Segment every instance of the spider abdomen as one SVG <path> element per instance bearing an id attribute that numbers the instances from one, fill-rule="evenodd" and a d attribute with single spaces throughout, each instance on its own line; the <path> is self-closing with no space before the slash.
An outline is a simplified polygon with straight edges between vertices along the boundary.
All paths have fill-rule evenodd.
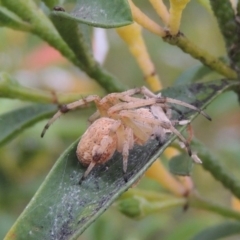
<path id="1" fill-rule="evenodd" d="M 84 166 L 88 166 L 92 162 L 98 164 L 102 164 L 106 162 L 111 158 L 115 151 L 117 147 L 117 138 L 116 133 L 112 129 L 112 127 L 115 123 L 117 121 L 109 118 L 104 118 L 97 119 L 87 130 L 83 135 L 77 147 L 77 151 L 76 152 L 78 159 Z"/>

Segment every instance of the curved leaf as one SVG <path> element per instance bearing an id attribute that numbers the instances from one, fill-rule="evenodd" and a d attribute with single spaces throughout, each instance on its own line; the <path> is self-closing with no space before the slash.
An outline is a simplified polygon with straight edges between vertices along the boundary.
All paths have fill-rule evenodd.
<path id="1" fill-rule="evenodd" d="M 201 159 L 202 161 L 202 165 L 205 170 L 209 171 L 214 178 L 222 183 L 224 187 L 231 191 L 233 195 L 234 195 L 238 198 L 240 198 L 240 184 L 239 182 L 232 172 L 227 171 L 226 168 L 211 151 L 210 151 L 199 141 L 195 139 L 192 141 L 192 145 L 196 150 L 197 148 L 198 155 Z"/>
<path id="2" fill-rule="evenodd" d="M 171 159 L 169 163 L 169 169 L 172 174 L 183 176 L 187 176 L 191 175 L 192 168 L 193 166 L 193 162 L 186 153 L 175 156 Z"/>
<path id="3" fill-rule="evenodd" d="M 235 18 L 235 13 L 230 1 L 228 0 L 210 0 L 210 3 L 213 11 L 216 17 L 221 31 L 225 41 L 228 50 L 238 43 L 239 41 L 238 34 L 237 34 L 239 29 L 238 24 Z"/>
<path id="4" fill-rule="evenodd" d="M 32 105 L 8 112 L 0 115 L 0 133 L 1 131 L 0 140 L 0 145 L 4 144 L 5 143 L 9 140 L 11 139 L 21 132 L 26 128 L 40 120 L 50 116 L 55 110 L 56 112 L 56 106 L 54 105 L 40 104 L 35 104 L 33 105 Z"/>
<path id="5" fill-rule="evenodd" d="M 112 28 L 124 26 L 132 23 L 132 17 L 130 8 L 126 0 L 97 0 L 99 1 L 93 0 L 78 0 L 76 6 L 73 10 L 71 14 L 64 12 L 56 12 L 56 14 L 62 16 L 63 18 L 70 19 L 74 20 L 78 22 L 87 24 L 91 26 L 105 28 Z"/>
<path id="6" fill-rule="evenodd" d="M 240 70 L 240 43 L 239 45 L 240 39 L 239 33 L 240 29 L 239 24 L 237 20 L 239 17 L 235 12 L 229 0 L 210 0 L 211 6 L 217 20 L 219 27 L 224 38 L 227 51 L 229 57 L 232 61 L 231 60 L 231 65 L 238 73 Z"/>
<path id="7" fill-rule="evenodd" d="M 18 30 L 26 31 L 30 31 L 31 27 L 28 23 L 24 22 L 16 15 L 12 12 L 5 8 L 1 6 L 0 9 L 0 26 L 3 27 L 9 27 Z"/>
<path id="8" fill-rule="evenodd" d="M 208 240 L 217 240 L 221 238 L 231 236 L 236 234 L 240 234 L 240 223 L 238 222 L 227 222 L 205 229 L 192 238 L 192 240 L 203 240 L 201 239 Z"/>
<path id="9" fill-rule="evenodd" d="M 52 8 L 60 4 L 61 4 L 61 0 L 42 0 L 45 4 L 47 6 L 51 9 Z"/>
<path id="10" fill-rule="evenodd" d="M 209 68 L 207 66 L 198 64 L 199 65 L 192 66 L 194 67 L 189 68 L 185 71 L 181 73 L 181 75 L 175 80 L 174 85 L 189 84 L 198 80 L 198 81 L 205 76 L 210 73 L 212 73 L 212 70 Z"/>
<path id="11" fill-rule="evenodd" d="M 89 68 L 94 67 L 96 64 L 92 53 L 91 44 L 91 27 L 88 26 L 84 24 L 80 24 L 73 20 L 68 18 L 65 18 L 61 15 L 59 14 L 64 14 L 64 12 L 60 12 L 54 11 L 51 13 L 50 17 L 53 23 L 62 37 L 69 46 L 73 51 L 81 64 L 81 68 L 85 71 Z"/>
<path id="12" fill-rule="evenodd" d="M 124 86 L 113 76 L 100 66 L 95 60 L 92 54 L 92 50 L 90 45 L 91 39 L 90 37 L 91 29 L 90 27 L 84 24 L 80 24 L 70 18 L 64 18 L 65 12 L 60 12 L 54 11 L 50 16 L 52 21 L 60 34 L 64 40 L 68 45 L 74 53 L 79 63 L 79 67 L 86 72 L 89 76 L 97 81 L 103 88 L 109 92 L 119 92 L 124 90 Z"/>
<path id="13" fill-rule="evenodd" d="M 7 235 L 5 239 L 10 239 L 14 235 L 15 239 L 75 239 L 100 215 L 125 191 L 143 174 L 163 151 L 176 137 L 171 135 L 162 146 L 156 140 L 152 140 L 143 146 L 136 146 L 130 153 L 127 174 L 128 183 L 124 181 L 122 171 L 122 155 L 116 152 L 113 157 L 107 164 L 96 167 L 79 186 L 78 181 L 86 169 L 78 162 L 75 151 L 78 140 L 70 146 L 62 155 L 58 160 L 47 177 L 44 182 L 31 201 Z M 164 96 L 174 97 L 199 106 L 203 108 L 225 90 L 238 84 L 237 81 L 231 81 L 224 80 L 219 81 L 174 87 L 166 89 L 162 92 Z M 182 114 L 187 117 L 192 119 L 197 116 L 197 113 L 185 108 L 179 108 Z"/>

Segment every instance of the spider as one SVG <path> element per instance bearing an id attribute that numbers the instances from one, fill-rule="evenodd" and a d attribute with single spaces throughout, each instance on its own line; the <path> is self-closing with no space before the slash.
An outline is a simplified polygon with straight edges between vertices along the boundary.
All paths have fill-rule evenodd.
<path id="1" fill-rule="evenodd" d="M 119 93 L 112 93 L 102 98 L 96 95 L 91 95 L 87 97 L 60 107 L 59 111 L 51 118 L 45 126 L 40 137 L 43 137 L 46 131 L 54 121 L 58 119 L 63 114 L 69 111 L 87 104 L 91 102 L 95 103 L 97 110 L 94 114 L 89 117 L 90 126 L 82 136 L 78 144 L 76 152 L 78 159 L 87 169 L 79 181 L 80 184 L 96 165 L 106 163 L 113 155 L 116 150 L 122 154 L 123 158 L 123 172 L 126 174 L 129 152 L 134 146 L 134 144 L 143 145 L 150 139 L 154 137 L 163 142 L 167 133 L 174 133 L 184 145 L 190 157 L 197 163 L 201 163 L 201 160 L 192 152 L 188 142 L 174 126 L 176 124 L 182 125 L 190 123 L 188 120 L 171 120 L 171 110 L 167 103 L 171 103 L 184 106 L 197 111 L 210 120 L 212 119 L 204 112 L 200 109 L 194 106 L 176 99 L 161 96 L 161 94 L 156 95 L 144 86 L 139 88 L 136 88 Z M 137 94 L 142 94 L 143 99 L 133 95 Z"/>

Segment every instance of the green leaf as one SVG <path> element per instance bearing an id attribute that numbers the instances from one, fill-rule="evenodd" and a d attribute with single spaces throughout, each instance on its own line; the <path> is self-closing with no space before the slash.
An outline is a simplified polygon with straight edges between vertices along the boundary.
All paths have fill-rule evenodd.
<path id="1" fill-rule="evenodd" d="M 227 48 L 230 48 L 237 40 L 238 39 L 237 32 L 238 26 L 237 28 L 237 23 L 235 20 L 235 14 L 230 1 L 228 0 L 210 0 L 210 3 L 213 11 L 216 17 L 221 31 L 225 40 Z"/>
<path id="2" fill-rule="evenodd" d="M 75 20 L 95 27 L 108 28 L 113 28 L 122 26 L 127 25 L 132 23 L 132 17 L 130 8 L 128 4 L 127 0 L 97 0 L 99 1 L 93 0 L 78 0 L 76 5 L 71 14 L 71 15 L 66 13 L 62 14 L 67 18 L 70 18 Z"/>
<path id="3" fill-rule="evenodd" d="M 16 15 L 7 9 L 3 7 L 0 7 L 0 26 L 4 27 L 8 27 L 17 30 L 26 31 L 30 31 L 31 27 L 29 24 L 23 21 Z"/>
<path id="4" fill-rule="evenodd" d="M 46 5 L 47 6 L 51 9 L 56 6 L 60 5 L 61 4 L 61 0 L 42 0 Z"/>
<path id="5" fill-rule="evenodd" d="M 202 78 L 206 75 L 212 72 L 212 70 L 206 66 L 204 65 L 197 65 L 195 66 L 194 66 L 181 73 L 181 74 L 175 81 L 174 85 L 187 84 L 194 82 L 201 79 Z"/>
<path id="6" fill-rule="evenodd" d="M 169 163 L 169 168 L 170 172 L 176 175 L 185 176 L 189 176 L 191 173 L 193 165 L 193 162 L 191 158 L 186 154 L 180 154 L 182 155 L 178 155 L 172 158 Z"/>
<path id="7" fill-rule="evenodd" d="M 82 64 L 81 69 L 85 71 L 89 69 L 89 68 L 93 68 L 96 64 L 92 54 L 92 50 L 89 43 L 91 42 L 90 32 L 90 27 L 83 24 L 80 24 L 75 21 L 71 19 L 65 18 L 63 16 L 64 12 L 60 12 L 55 11 L 49 16 L 60 34 L 65 41 L 73 51 L 81 64 Z M 88 34 L 85 33 L 87 32 Z"/>
<path id="8" fill-rule="evenodd" d="M 221 238 L 221 239 L 225 237 L 231 236 L 236 234 L 240 234 L 240 223 L 238 222 L 226 222 L 221 224 L 205 229 L 192 238 L 192 240 L 217 240 Z"/>
<path id="9" fill-rule="evenodd" d="M 209 0 L 198 0 L 198 1 L 204 8 L 210 12 L 211 12 L 211 8 Z"/>
<path id="10" fill-rule="evenodd" d="M 52 105 L 40 104 L 35 104 L 33 105 L 32 105 L 8 112 L 0 115 L 0 133 L 1 131 L 0 140 L 0 145 L 1 145 L 13 138 L 20 133 L 26 128 L 43 119 L 50 116 L 55 110 L 56 112 L 56 106 Z"/>
<path id="11" fill-rule="evenodd" d="M 43 12 L 41 9 L 39 9 L 35 2 L 31 0 L 25 1 L 27 0 L 1 0 L 1 3 L 9 10 L 13 12 L 17 15 L 23 20 L 31 24 L 31 32 L 37 35 L 46 41 L 52 46 L 60 52 L 67 58 L 77 66 L 81 65 L 76 58 L 74 53 L 63 40 L 54 26 L 47 16 Z"/>
<path id="12" fill-rule="evenodd" d="M 89 76 L 97 81 L 103 88 L 109 92 L 116 92 L 123 91 L 124 87 L 115 77 L 110 74 L 97 63 L 93 57 L 91 48 L 89 44 L 91 41 L 90 34 L 91 30 L 89 26 L 82 24 L 80 24 L 73 20 L 68 18 L 64 18 L 64 12 L 60 12 L 54 11 L 51 15 L 51 19 L 61 36 L 71 49 L 74 53 L 79 63 L 80 68 L 86 72 Z"/>
<path id="13" fill-rule="evenodd" d="M 230 1 L 228 0 L 210 0 L 211 5 L 214 13 L 217 19 L 219 27 L 224 38 L 229 58 L 232 60 L 231 64 L 234 69 L 239 73 L 240 71 L 240 38 L 239 34 L 240 28 L 238 21 L 239 15 L 236 17 L 235 13 Z"/>
<path id="14" fill-rule="evenodd" d="M 13 236 L 17 239 L 77 239 L 80 234 L 99 216 L 146 171 L 156 159 L 175 138 L 172 134 L 162 145 L 157 140 L 152 140 L 142 147 L 137 145 L 130 152 L 126 177 L 128 181 L 124 182 L 122 171 L 122 155 L 119 153 L 115 153 L 112 159 L 106 165 L 102 165 L 94 168 L 81 185 L 78 185 L 79 180 L 86 169 L 78 161 L 76 155 L 76 148 L 78 141 L 74 143 L 62 154 L 29 204 L 9 232 L 5 239 L 9 239 Z M 211 101 L 225 90 L 240 84 L 236 81 L 219 80 L 219 81 L 174 87 L 166 89 L 162 91 L 163 95 L 183 100 L 189 103 L 195 104 L 204 109 Z M 197 116 L 197 112 L 184 108 L 180 108 L 183 116 L 192 119 Z M 176 117 L 179 117 L 176 112 Z"/>
<path id="15" fill-rule="evenodd" d="M 202 165 L 205 170 L 209 171 L 214 178 L 219 181 L 228 189 L 238 198 L 240 198 L 240 184 L 239 182 L 234 176 L 231 172 L 227 171 L 225 167 L 223 166 L 221 162 L 219 162 L 216 156 L 204 146 L 201 142 L 194 139 L 191 145 L 197 150 L 198 154 L 198 155 L 202 161 Z"/>

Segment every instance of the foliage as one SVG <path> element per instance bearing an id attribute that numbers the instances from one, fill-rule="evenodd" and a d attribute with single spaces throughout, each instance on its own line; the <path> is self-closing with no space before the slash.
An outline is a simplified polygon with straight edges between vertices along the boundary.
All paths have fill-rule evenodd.
<path id="1" fill-rule="evenodd" d="M 21 33 L 25 40 L 16 42 L 15 48 L 27 54 L 21 64 L 12 63 L 21 61 L 13 58 L 10 64 L 3 64 L 0 77 L 0 93 L 1 101 L 0 125 L 1 133 L 0 192 L 1 219 L 7 226 L 0 226 L 0 236 L 4 237 L 7 229 L 15 221 L 4 239 L 78 239 L 85 229 L 90 226 L 84 236 L 93 239 L 117 239 L 115 231 L 122 235 L 119 239 L 127 238 L 121 230 L 129 227 L 119 212 L 127 216 L 129 222 L 133 225 L 131 218 L 140 220 L 135 225 L 136 230 L 127 229 L 128 237 L 135 236 L 140 239 L 159 239 L 158 234 L 169 240 L 181 236 L 181 239 L 213 239 L 238 234 L 240 217 L 239 208 L 240 187 L 238 182 L 239 162 L 233 158 L 240 154 L 237 142 L 229 136 L 223 146 L 219 147 L 220 138 L 208 135 L 213 127 L 215 133 L 223 128 L 240 127 L 233 121 L 239 117 L 236 95 L 239 95 L 239 15 L 240 3 L 233 9 L 229 0 L 204 2 L 207 11 L 201 8 L 205 15 L 216 17 L 227 54 L 218 54 L 219 57 L 213 56 L 211 48 L 203 49 L 193 35 L 199 30 L 194 26 L 183 30 L 189 33 L 189 38 L 179 28 L 181 23 L 187 27 L 189 21 L 184 20 L 200 7 L 196 2 L 170 0 L 169 11 L 162 1 L 149 0 L 153 8 L 160 17 L 166 29 L 145 15 L 142 10 L 149 7 L 139 0 L 139 8 L 130 0 L 90 0 L 67 1 L 53 0 L 46 1 L 20 0 L 0 0 L 0 26 L 6 28 L 0 33 L 4 36 Z M 153 139 L 143 146 L 137 146 L 130 152 L 126 183 L 122 174 L 122 156 L 117 152 L 106 165 L 96 167 L 82 184 L 78 186 L 78 180 L 86 169 L 78 162 L 75 152 L 79 136 L 86 128 L 86 120 L 92 111 L 92 107 L 80 110 L 80 116 L 65 117 L 55 125 L 55 133 L 50 130 L 42 141 L 39 137 L 43 126 L 42 122 L 31 128 L 29 127 L 52 115 L 59 105 L 71 102 L 90 94 L 104 95 L 113 92 L 118 92 L 147 83 L 154 92 L 160 92 L 165 96 L 179 99 L 203 109 L 210 105 L 207 111 L 214 119 L 210 124 L 200 118 L 194 125 L 201 142 L 194 137 L 191 128 L 187 127 L 192 148 L 197 152 L 203 163 L 198 167 L 174 141 L 177 136 L 171 135 L 161 144 Z M 136 69 L 133 61 L 124 56 L 124 49 L 119 51 L 112 40 L 113 47 L 105 64 L 108 72 L 96 59 L 96 44 L 100 40 L 94 36 L 94 27 L 106 28 L 110 39 L 116 38 L 112 29 L 117 29 L 117 33 L 127 44 L 141 70 Z M 173 107 L 173 117 L 188 119 L 191 123 L 199 114 L 183 107 Z M 190 212 L 185 216 L 181 215 L 181 223 L 175 223 L 172 214 L 179 217 L 179 209 L 201 209 L 206 211 L 198 220 L 188 221 L 199 213 Z M 192 62 L 192 66 L 185 65 L 181 72 L 172 63 L 185 64 L 180 58 L 186 58 L 186 53 L 201 63 Z M 148 53 L 138 24 L 156 35 L 145 34 L 149 44 L 155 41 Z M 13 42 L 4 41 L 2 47 L 11 57 L 11 45 L 16 40 L 12 36 Z M 156 181 L 144 178 L 137 189 L 130 189 L 148 169 L 147 176 Z M 100 215 L 113 204 L 118 212 L 111 212 L 107 218 Z M 152 164 L 161 156 L 161 162 L 156 169 L 150 172 Z M 50 80 L 43 81 L 46 69 L 50 69 Z M 60 79 L 68 71 L 66 84 L 61 84 Z M 208 212 L 215 213 L 221 217 L 214 216 L 207 222 Z M 226 202 L 231 196 L 235 203 L 226 207 Z M 149 53 L 159 59 L 154 66 Z M 176 46 L 185 53 L 175 53 L 172 45 Z M 205 27 L 208 22 L 199 21 L 199 27 Z M 203 168 L 214 178 L 207 176 L 205 181 Z M 229 192 L 216 185 L 216 181 L 220 182 Z M 29 82 L 21 83 L 21 73 L 25 81 L 28 77 Z M 146 82 L 139 80 L 141 71 Z M 230 159 L 229 164 L 219 162 L 225 159 Z M 175 147 L 168 153 L 170 143 Z M 22 212 L 16 221 L 13 216 Z M 54 73 L 57 63 L 62 64 Z M 187 126 L 178 129 L 183 133 Z M 53 49 L 57 50 L 64 58 L 60 57 Z M 115 224 L 115 214 L 120 222 Z M 184 13 L 185 6 L 189 6 L 189 10 Z M 63 148 L 67 149 L 57 158 Z M 212 187 L 220 189 L 213 193 Z M 45 46 L 43 42 L 49 44 L 51 48 Z M 24 101 L 31 102 L 25 106 Z M 7 216 L 9 209 L 13 212 Z M 223 122 L 229 125 L 224 127 Z M 167 87 L 160 89 L 162 85 Z M 223 121 L 217 121 L 221 117 Z"/>

